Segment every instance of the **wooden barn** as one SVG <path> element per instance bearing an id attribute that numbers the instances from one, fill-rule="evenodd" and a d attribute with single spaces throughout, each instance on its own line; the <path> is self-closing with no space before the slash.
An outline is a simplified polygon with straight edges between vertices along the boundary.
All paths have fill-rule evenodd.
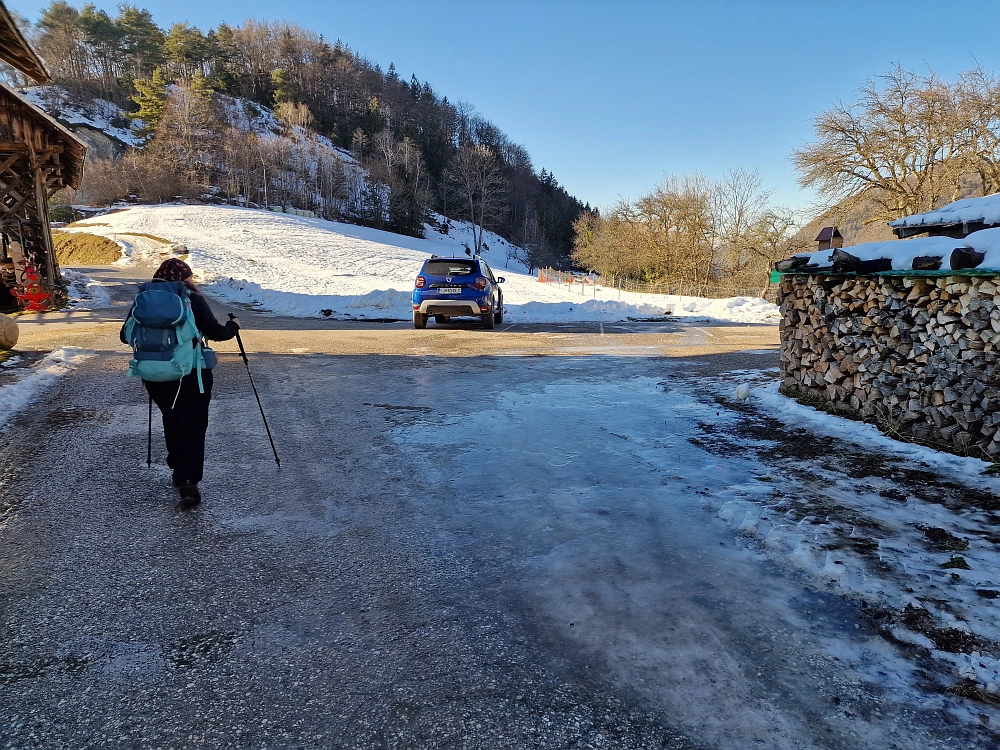
<path id="1" fill-rule="evenodd" d="M 78 188 L 82 177 L 87 146 L 66 128 L 4 84 L 0 83 L 0 312 L 47 309 L 61 301 L 62 288 L 49 225 L 48 198 L 64 187 Z M 42 62 L 27 43 L 7 9 L 0 1 L 0 59 L 39 84 L 46 83 L 51 79 Z"/>

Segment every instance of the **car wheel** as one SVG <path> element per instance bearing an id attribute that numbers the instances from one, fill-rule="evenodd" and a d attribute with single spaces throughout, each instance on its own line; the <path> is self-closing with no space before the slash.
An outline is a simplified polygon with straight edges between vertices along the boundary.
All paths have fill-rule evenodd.
<path id="1" fill-rule="evenodd" d="M 494 315 L 494 320 L 496 325 L 502 324 L 503 320 L 503 309 L 501 305 Z"/>
<path id="2" fill-rule="evenodd" d="M 486 313 L 482 314 L 481 318 L 484 329 L 489 330 L 493 330 L 496 324 L 494 312 L 491 310 Z"/>
<path id="3" fill-rule="evenodd" d="M 434 315 L 434 322 L 437 324 L 444 324 L 449 322 L 449 317 L 444 315 Z"/>
<path id="4" fill-rule="evenodd" d="M 427 320 L 428 316 L 424 314 L 417 312 L 413 312 L 413 324 L 415 328 L 420 329 L 425 329 L 427 325 Z"/>

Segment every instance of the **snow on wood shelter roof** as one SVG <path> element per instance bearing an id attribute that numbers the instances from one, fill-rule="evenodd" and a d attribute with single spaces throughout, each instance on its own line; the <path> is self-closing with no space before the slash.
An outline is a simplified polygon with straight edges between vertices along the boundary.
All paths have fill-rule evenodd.
<path id="1" fill-rule="evenodd" d="M 985 197 L 961 199 L 934 210 L 902 218 L 888 223 L 897 237 L 901 239 L 926 232 L 932 236 L 948 236 L 956 238 L 963 238 L 972 233 L 986 228 L 1000 226 L 1000 194 L 993 194 Z"/>

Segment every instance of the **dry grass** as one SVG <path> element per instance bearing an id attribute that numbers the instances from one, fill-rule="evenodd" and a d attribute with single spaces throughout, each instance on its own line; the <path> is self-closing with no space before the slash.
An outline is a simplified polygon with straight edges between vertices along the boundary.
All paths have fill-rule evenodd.
<path id="1" fill-rule="evenodd" d="M 121 256 L 121 249 L 118 244 L 107 238 L 85 233 L 77 232 L 70 233 L 53 231 L 52 235 L 58 263 L 67 266 L 106 265 L 117 261 Z"/>

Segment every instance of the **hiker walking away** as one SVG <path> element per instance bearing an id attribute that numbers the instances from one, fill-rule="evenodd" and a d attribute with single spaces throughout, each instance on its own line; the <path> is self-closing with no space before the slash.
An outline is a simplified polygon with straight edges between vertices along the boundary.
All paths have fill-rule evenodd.
<path id="1" fill-rule="evenodd" d="M 141 377 L 149 396 L 161 412 L 168 455 L 167 464 L 173 471 L 173 485 L 178 488 L 182 508 L 197 505 L 201 500 L 198 484 L 203 478 L 205 441 L 213 381 L 212 369 L 217 362 L 214 353 L 204 345 L 203 340 L 224 341 L 234 338 L 241 325 L 235 317 L 223 324 L 216 320 L 205 298 L 193 281 L 191 268 L 182 260 L 172 258 L 163 262 L 154 274 L 151 282 L 142 286 L 120 335 L 122 341 L 132 346 L 135 353 L 128 374 Z M 156 316 L 165 312 L 166 323 L 157 323 Z"/>

